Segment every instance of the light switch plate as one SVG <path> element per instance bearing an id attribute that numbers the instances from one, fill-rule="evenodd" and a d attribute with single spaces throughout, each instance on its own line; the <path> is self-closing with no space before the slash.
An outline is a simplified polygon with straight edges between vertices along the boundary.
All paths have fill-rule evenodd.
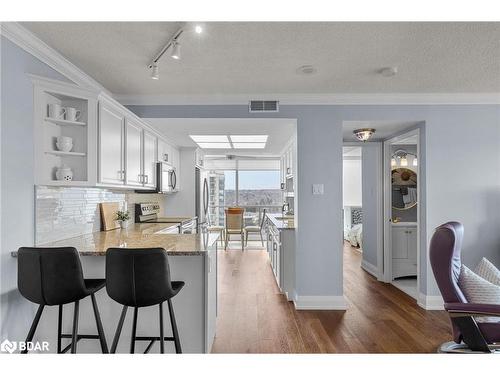
<path id="1" fill-rule="evenodd" d="M 324 193 L 324 184 L 313 184 L 312 187 L 313 195 L 323 195 Z"/>

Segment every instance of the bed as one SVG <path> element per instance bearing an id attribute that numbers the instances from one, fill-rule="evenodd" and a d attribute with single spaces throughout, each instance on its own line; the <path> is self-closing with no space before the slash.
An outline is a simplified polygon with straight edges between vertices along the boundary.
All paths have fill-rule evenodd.
<path id="1" fill-rule="evenodd" d="M 362 248 L 362 233 L 363 229 L 362 224 L 362 211 L 361 207 L 345 206 L 344 209 L 344 239 L 348 241 L 352 246 Z"/>

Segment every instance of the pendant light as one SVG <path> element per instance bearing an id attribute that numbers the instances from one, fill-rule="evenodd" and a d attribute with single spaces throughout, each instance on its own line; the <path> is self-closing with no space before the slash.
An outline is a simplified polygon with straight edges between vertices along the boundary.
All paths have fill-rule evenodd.
<path id="1" fill-rule="evenodd" d="M 404 167 L 408 166 L 408 160 L 406 155 L 405 155 L 401 157 L 400 162 L 400 166 Z"/>
<path id="2" fill-rule="evenodd" d="M 171 56 L 173 59 L 180 60 L 181 58 L 180 44 L 176 41 L 174 41 L 172 45 L 172 49 Z"/>
<path id="3" fill-rule="evenodd" d="M 357 129 L 353 131 L 354 134 L 358 140 L 365 142 L 375 133 L 375 129 L 371 128 L 363 128 L 361 129 Z"/>

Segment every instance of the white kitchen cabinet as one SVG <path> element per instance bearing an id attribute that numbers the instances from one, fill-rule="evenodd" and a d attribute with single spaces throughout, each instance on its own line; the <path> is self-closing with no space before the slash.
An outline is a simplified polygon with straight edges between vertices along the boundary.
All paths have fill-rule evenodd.
<path id="1" fill-rule="evenodd" d="M 392 275 L 393 279 L 401 277 L 413 276 L 417 276 L 417 228 L 413 225 L 404 226 L 399 225 L 392 227 Z"/>
<path id="2" fill-rule="evenodd" d="M 158 139 L 158 161 L 164 161 L 162 162 L 172 163 L 172 162 L 173 154 L 172 156 L 173 149 L 171 145 L 167 142 L 161 139 Z"/>
<path id="3" fill-rule="evenodd" d="M 142 186 L 143 184 L 142 162 L 143 148 L 142 134 L 143 132 L 141 124 L 131 119 L 127 118 L 126 121 L 126 161 L 125 165 L 126 185 L 131 186 Z"/>
<path id="4" fill-rule="evenodd" d="M 99 101 L 99 155 L 98 182 L 105 184 L 123 185 L 125 177 L 124 152 L 125 124 L 125 114 L 113 105 L 109 104 L 105 101 Z"/>
<path id="5" fill-rule="evenodd" d="M 143 173 L 142 171 L 143 179 L 143 186 L 150 188 L 154 188 L 156 185 L 156 172 L 157 150 L 157 139 L 155 135 L 145 130 L 143 132 Z"/>

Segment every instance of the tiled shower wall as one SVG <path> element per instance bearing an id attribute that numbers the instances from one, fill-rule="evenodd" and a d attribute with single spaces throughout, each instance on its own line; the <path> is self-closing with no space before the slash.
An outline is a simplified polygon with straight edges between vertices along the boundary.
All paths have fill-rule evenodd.
<path id="1" fill-rule="evenodd" d="M 122 209 L 127 201 L 129 211 L 133 221 L 135 202 L 160 202 L 160 207 L 164 208 L 164 196 L 159 194 L 140 194 L 97 188 L 57 187 L 37 186 L 35 192 L 35 240 L 37 245 L 94 232 L 101 230 L 101 222 L 99 206 L 99 202 L 119 202 Z"/>

